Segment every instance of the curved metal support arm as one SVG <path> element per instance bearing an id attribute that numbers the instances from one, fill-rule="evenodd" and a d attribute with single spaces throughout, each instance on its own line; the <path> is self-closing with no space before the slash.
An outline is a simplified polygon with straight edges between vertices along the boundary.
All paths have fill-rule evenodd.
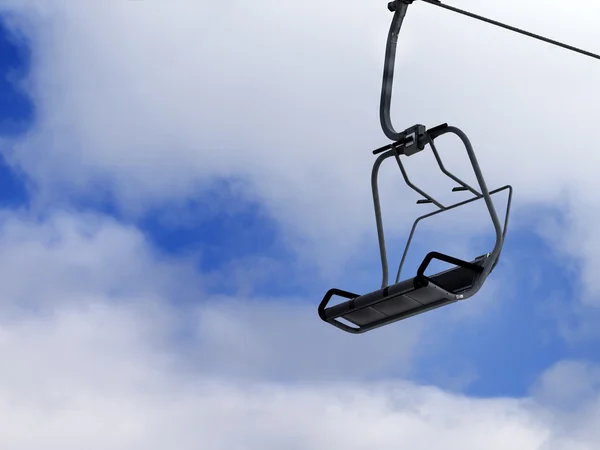
<path id="1" fill-rule="evenodd" d="M 384 288 L 388 285 L 388 279 L 389 273 L 386 248 L 384 230 L 382 218 L 380 201 L 378 183 L 378 175 L 381 164 L 387 159 L 396 155 L 396 149 L 391 149 L 380 155 L 376 160 L 373 166 L 371 178 L 371 183 L 377 230 L 382 270 L 382 280 L 381 287 Z"/>
<path id="2" fill-rule="evenodd" d="M 472 146 L 466 134 L 456 127 L 448 126 L 436 132 L 436 137 L 449 133 L 456 135 L 463 143 L 479 186 L 481 194 L 477 195 L 472 199 L 447 207 L 440 208 L 437 212 L 426 215 L 422 218 L 483 198 L 486 204 L 495 232 L 496 237 L 494 247 L 490 254 L 482 274 L 483 281 L 495 266 L 503 246 L 509 210 L 506 217 L 504 226 L 500 223 L 491 195 L 499 190 L 490 192 L 488 188 L 480 168 Z M 380 252 L 382 271 L 382 288 L 388 286 L 389 270 L 388 265 L 384 231 L 378 185 L 378 176 L 380 167 L 383 161 L 391 157 L 398 157 L 398 150 L 392 145 L 392 148 L 379 155 L 374 164 L 371 177 L 371 184 Z M 409 245 L 416 225 L 421 218 L 414 223 L 407 245 Z M 408 248 L 407 246 L 398 272 L 400 272 Z M 508 206 L 512 198 L 512 187 L 511 189 Z"/>
<path id="3" fill-rule="evenodd" d="M 490 218 L 494 227 L 496 238 L 494 247 L 490 255 L 489 261 L 492 261 L 491 265 L 484 270 L 484 276 L 490 273 L 501 252 L 504 241 L 503 227 L 497 214 L 495 207 L 472 146 L 470 141 L 464 132 L 456 127 L 450 126 L 440 134 L 450 133 L 455 134 L 463 143 L 465 147 L 480 189 L 480 191 L 486 204 Z"/>
<path id="4" fill-rule="evenodd" d="M 392 141 L 399 141 L 405 138 L 404 133 L 395 131 L 391 121 L 390 111 L 396 54 L 397 41 L 400 30 L 409 5 L 414 1 L 412 0 L 398 0 L 389 4 L 388 8 L 394 12 L 394 14 L 388 35 L 386 48 L 381 96 L 380 107 L 380 119 L 382 128 L 385 135 Z"/>

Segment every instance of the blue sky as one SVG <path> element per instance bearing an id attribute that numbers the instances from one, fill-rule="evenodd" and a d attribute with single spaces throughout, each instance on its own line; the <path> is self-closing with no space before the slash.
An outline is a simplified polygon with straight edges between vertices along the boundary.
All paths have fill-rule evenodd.
<path id="1" fill-rule="evenodd" d="M 29 48 L 23 43 L 17 41 L 3 26 L 0 53 L 2 57 L 2 68 L 1 91 L 2 119 L 0 123 L 0 129 L 3 135 L 13 135 L 25 132 L 29 123 L 33 120 L 34 107 L 25 94 L 16 87 L 12 81 L 25 75 L 29 68 Z M 2 172 L 2 204 L 11 206 L 27 205 L 26 182 L 2 160 L 1 168 Z"/>
<path id="2" fill-rule="evenodd" d="M 534 91 L 515 83 L 515 97 L 498 98 L 494 107 L 483 82 L 473 82 L 465 103 L 484 100 L 481 114 L 452 108 L 455 93 L 432 114 L 419 104 L 413 113 L 432 122 L 444 113 L 466 123 L 478 142 L 490 140 L 477 151 L 494 184 L 511 183 L 516 187 L 514 212 L 501 261 L 484 292 L 463 305 L 441 309 L 365 336 L 347 336 L 319 321 L 315 308 L 328 287 L 363 291 L 377 286 L 380 278 L 368 192 L 370 147 L 377 147 L 376 112 L 378 74 L 361 73 L 335 85 L 335 65 L 327 65 L 327 52 L 336 49 L 336 40 L 324 50 L 309 51 L 325 30 L 307 38 L 298 24 L 292 24 L 289 33 L 308 42 L 294 47 L 297 57 L 281 61 L 282 77 L 294 73 L 302 63 L 311 62 L 321 72 L 293 79 L 296 95 L 279 111 L 277 98 L 290 88 L 279 80 L 260 77 L 273 63 L 269 57 L 279 44 L 243 28 L 238 39 L 247 36 L 248 65 L 239 80 L 227 68 L 232 42 L 216 39 L 214 47 L 180 48 L 194 34 L 193 17 L 224 17 L 216 11 L 168 12 L 170 18 L 183 20 L 180 31 L 163 24 L 175 37 L 150 44 L 161 6 L 76 7 L 38 12 L 28 6 L 0 5 L 12 14 L 0 15 L 0 139 L 4 159 L 0 165 L 0 198 L 6 230 L 2 243 L 13 252 L 22 252 L 13 267 L 31 267 L 33 275 L 9 289 L 2 321 L 11 332 L 24 325 L 69 338 L 50 318 L 79 313 L 85 303 L 116 330 L 113 346 L 95 341 L 76 350 L 111 361 L 151 361 L 157 373 L 168 372 L 172 384 L 181 377 L 250 380 L 303 387 L 315 382 L 358 383 L 359 389 L 382 382 L 413 383 L 416 390 L 435 385 L 449 395 L 471 399 L 534 399 L 545 409 L 544 398 L 554 398 L 553 369 L 568 361 L 564 383 L 573 372 L 597 394 L 593 371 L 600 359 L 593 327 L 600 292 L 594 285 L 595 213 L 582 207 L 594 197 L 578 200 L 577 193 L 595 184 L 595 178 L 580 161 L 550 182 L 564 165 L 561 141 L 527 135 L 565 122 L 564 131 L 588 125 L 569 123 L 569 114 L 595 106 L 571 103 L 566 88 L 554 98 L 565 107 L 565 116 L 539 115 L 529 131 L 516 129 L 515 141 L 487 122 L 518 121 L 540 107 L 544 81 Z M 516 42 L 489 31 L 488 38 L 498 50 L 498 66 L 540 50 L 527 43 L 515 51 Z M 414 213 L 413 197 L 394 196 L 391 176 L 384 185 L 399 209 L 388 217 L 400 226 L 390 237 L 395 246 L 406 236 L 403 203 Z M 432 225 L 420 234 L 412 260 L 413 266 L 432 244 L 449 243 L 448 231 Z M 508 151 L 507 162 L 496 155 L 514 143 L 537 142 L 553 154 L 546 159 L 536 149 Z M 523 71 L 550 70 L 571 57 L 560 52 L 547 53 L 541 68 L 526 66 Z M 66 288 L 50 285 L 45 301 L 35 298 L 38 266 L 48 268 L 39 286 L 64 281 Z M 345 34 L 364 57 L 376 67 L 382 53 Z M 39 316 L 12 316 L 32 304 L 53 311 L 46 325 Z M 284 144 L 296 129 L 307 146 L 323 141 L 323 148 L 311 151 Z M 74 329 L 93 337 L 98 322 L 86 313 Z M 344 121 L 354 128 L 367 116 L 356 137 L 340 137 L 334 127 Z M 483 242 L 481 232 L 471 236 L 459 231 L 454 239 L 471 246 Z M 173 84 L 188 62 L 202 55 L 207 63 L 189 67 L 190 76 Z M 82 368 L 81 379 L 66 377 L 74 386 L 94 384 Z M 360 32 L 383 45 L 384 30 Z M 21 30 L 40 29 L 25 39 L 16 38 L 14 24 Z M 515 110 L 516 97 L 526 91 L 530 102 Z M 116 28 L 102 41 L 102 19 Z M 346 50 L 339 46 L 339 64 L 352 64 Z M 57 343 L 56 359 L 74 368 Z M 390 17 L 374 11 L 369 19 L 385 24 Z M 572 83 L 588 66 L 578 60 Z M 408 41 L 416 44 L 417 25 L 407 31 Z M 253 11 L 247 21 L 259 24 L 261 15 Z M 336 108 L 344 111 L 343 121 L 331 117 Z M 421 9 L 411 17 L 417 23 L 425 17 Z M 443 58 L 441 63 L 450 72 L 454 63 Z M 0 352 L 7 365 L 12 363 L 8 351 Z M 554 15 L 537 28 L 552 27 Z M 373 368 L 357 367 L 363 357 Z M 236 17 L 223 26 L 237 29 Z M 132 448 L 109 442 L 105 448 Z M 318 110 L 319 94 L 328 105 Z M 318 437 L 304 448 L 318 448 Z M 22 442 L 16 433 L 6 442 Z M 163 356 L 175 366 L 162 367 Z M 173 376 L 170 367 L 186 368 Z M 264 106 L 257 102 L 264 87 Z M 520 448 L 542 448 L 525 442 Z M 123 381 L 138 377 L 124 372 Z M 554 445 L 567 445 L 560 435 Z M 487 67 L 476 73 L 484 80 Z M 273 6 L 276 16 L 286 8 Z M 330 156 L 324 152 L 340 142 Z M 366 87 L 351 88 L 366 79 Z"/>

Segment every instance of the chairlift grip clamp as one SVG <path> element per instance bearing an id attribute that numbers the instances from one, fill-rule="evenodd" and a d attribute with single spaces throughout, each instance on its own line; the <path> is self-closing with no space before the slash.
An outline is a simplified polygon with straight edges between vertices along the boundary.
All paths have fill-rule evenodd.
<path id="1" fill-rule="evenodd" d="M 403 147 L 403 155 L 410 156 L 423 150 L 429 141 L 429 137 L 427 131 L 426 126 L 418 124 L 405 130 L 403 134 L 406 136 L 405 141 L 406 141 Z"/>
<path id="2" fill-rule="evenodd" d="M 415 1 L 413 0 L 396 0 L 389 2 L 387 7 L 390 12 L 395 12 L 397 8 L 397 5 L 399 2 L 407 4 L 411 4 Z"/>
<path id="3" fill-rule="evenodd" d="M 388 5 L 388 10 L 394 13 L 397 7 L 397 4 L 399 1 L 403 3 L 410 4 L 411 4 L 415 1 L 413 0 L 394 0 L 396 1 L 389 2 Z M 441 0 L 432 0 L 433 2 L 438 3 L 442 3 Z"/>
<path id="4" fill-rule="evenodd" d="M 409 156 L 423 150 L 430 140 L 429 133 L 424 125 L 417 124 L 400 133 L 400 139 L 377 149 L 372 152 L 375 155 L 382 153 L 393 148 L 399 154 L 403 154 Z"/>

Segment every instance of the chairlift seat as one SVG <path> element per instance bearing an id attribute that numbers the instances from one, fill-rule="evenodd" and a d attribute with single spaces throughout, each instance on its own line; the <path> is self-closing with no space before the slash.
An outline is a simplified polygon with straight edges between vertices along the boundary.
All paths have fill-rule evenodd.
<path id="1" fill-rule="evenodd" d="M 485 261 L 489 258 L 489 254 L 481 256 L 470 262 L 459 260 L 437 252 L 431 252 L 425 258 L 417 272 L 417 276 L 364 295 L 359 295 L 337 289 L 329 289 L 319 307 L 319 315 L 321 319 L 347 332 L 358 334 L 444 306 L 454 303 L 468 296 L 469 291 L 481 284 Z M 425 276 L 424 271 L 432 259 L 437 259 L 454 264 L 454 267 L 431 276 Z M 334 296 L 345 297 L 347 301 L 328 307 L 326 306 Z M 352 323 L 355 327 L 344 324 L 339 319 Z"/>

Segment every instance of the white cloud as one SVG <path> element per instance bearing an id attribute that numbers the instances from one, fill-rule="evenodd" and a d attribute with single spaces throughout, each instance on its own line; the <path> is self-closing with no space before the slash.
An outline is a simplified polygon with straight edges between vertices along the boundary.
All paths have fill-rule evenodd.
<path id="1" fill-rule="evenodd" d="M 65 213 L 57 213 L 37 218 L 24 213 L 1 212 L 0 268 L 3 285 L 1 296 L 4 300 L 0 303 L 3 307 L 30 308 L 44 310 L 52 309 L 56 304 L 79 302 L 82 297 L 94 296 L 96 292 L 109 292 L 116 298 L 129 298 L 144 297 L 150 299 L 176 293 L 184 298 L 200 284 L 199 279 L 185 262 L 152 260 L 159 255 L 153 255 L 143 236 L 138 230 L 120 225 L 115 221 L 98 215 L 82 215 L 78 217 Z M 183 282 L 187 283 L 185 291 L 178 285 Z"/>
<path id="2" fill-rule="evenodd" d="M 134 214 L 153 204 L 193 197 L 219 177 L 243 178 L 248 184 L 243 195 L 260 201 L 300 249 L 321 250 L 319 261 L 341 262 L 356 249 L 366 231 L 373 238 L 372 208 L 369 193 L 370 149 L 383 143 L 378 123 L 377 108 L 384 45 L 391 14 L 381 5 L 352 2 L 342 9 L 333 1 L 306 2 L 292 6 L 267 1 L 214 5 L 209 2 L 107 2 L 93 4 L 3 2 L 30 22 L 35 63 L 29 84 L 40 120 L 26 140 L 11 148 L 10 161 L 24 168 L 43 189 L 38 200 L 56 201 L 66 193 L 94 194 L 97 181 L 108 181 L 122 207 Z M 518 188 L 517 207 L 536 202 L 555 203 L 567 188 L 590 200 L 583 187 L 596 187 L 593 148 L 599 141 L 592 133 L 597 115 L 594 85 L 600 66 L 579 56 L 472 22 L 418 2 L 411 8 L 402 35 L 394 113 L 399 128 L 419 121 L 432 126 L 445 120 L 464 128 L 472 137 L 492 184 L 511 182 Z M 559 3 L 532 0 L 485 7 L 474 2 L 460 5 L 553 35 L 573 42 L 584 46 L 597 41 L 593 2 L 585 2 L 573 9 Z M 403 233 L 408 222 L 405 209 L 387 213 Z M 414 198 L 395 193 L 395 201 L 411 203 Z M 385 193 L 393 186 L 386 181 Z M 588 212 L 581 220 L 591 220 Z"/>
<path id="3" fill-rule="evenodd" d="M 591 363 L 576 361 L 563 361 L 552 367 L 543 373 L 533 391 L 535 396 L 540 401 L 547 405 L 562 409 L 580 408 L 590 402 L 597 401 L 598 388 L 600 387 L 600 368 Z"/>
<path id="4" fill-rule="evenodd" d="M 106 314 L 121 317 L 116 323 L 118 336 L 133 323 L 132 332 L 152 341 L 151 328 L 166 339 L 170 332 L 193 363 L 203 366 L 207 372 L 247 377 L 324 378 L 354 378 L 377 374 L 386 369 L 407 374 L 421 327 L 415 322 L 350 342 L 347 336 L 320 321 L 316 312 L 316 303 L 291 299 L 231 298 L 209 295 L 205 287 L 218 288 L 222 279 L 198 274 L 193 261 L 169 259 L 152 249 L 138 230 L 97 215 L 56 213 L 40 220 L 24 213 L 18 219 L 6 213 L 1 217 L 0 238 L 0 281 L 3 287 L 0 297 L 0 317 L 8 324 L 39 320 L 38 326 L 53 328 L 45 322 L 51 320 L 70 328 L 74 316 L 89 320 L 101 333 Z M 391 351 L 383 344 L 390 340 L 399 342 Z M 357 368 L 355 358 L 360 358 L 364 365 Z"/>
<path id="5" fill-rule="evenodd" d="M 145 243 L 138 231 L 94 215 L 69 215 L 63 212 L 38 219 L 26 214 L 3 218 L 0 281 L 4 287 L 0 315 L 0 447 L 23 450 L 45 447 L 120 449 L 199 448 L 214 449 L 327 448 L 336 447 L 386 449 L 408 444 L 414 448 L 468 448 L 568 449 L 578 442 L 586 449 L 596 443 L 594 420 L 598 415 L 597 402 L 592 400 L 586 407 L 566 412 L 535 397 L 531 399 L 476 399 L 402 381 L 378 382 L 355 379 L 377 377 L 392 370 L 399 375 L 410 368 L 411 346 L 426 351 L 409 323 L 356 339 L 320 323 L 306 304 L 257 299 L 241 302 L 235 299 L 209 298 L 202 293 L 202 282 L 187 263 L 165 260 Z M 188 298 L 196 295 L 197 303 L 171 307 L 182 283 L 187 283 Z M 561 397 L 560 383 L 551 374 L 540 381 L 549 396 Z M 560 418 L 573 424 L 572 430 L 554 426 Z M 579 382 L 589 382 L 590 377 L 578 377 Z M 15 268 L 9 271 L 12 255 Z M 597 395 L 592 385 L 590 396 Z"/>
<path id="6" fill-rule="evenodd" d="M 426 351 L 420 340 L 424 321 L 416 320 L 355 339 L 317 321 L 313 305 L 264 299 L 210 298 L 203 288 L 207 281 L 195 271 L 192 262 L 170 260 L 154 252 L 137 230 L 96 215 L 53 214 L 40 216 L 3 214 L 0 226 L 0 447 L 25 450 L 48 446 L 67 449 L 197 448 L 206 449 L 352 448 L 389 449 L 404 445 L 417 449 L 589 449 L 599 440 L 596 424 L 600 414 L 597 368 L 580 363 L 563 363 L 543 374 L 530 399 L 477 399 L 400 381 L 381 383 L 363 381 L 384 372 L 409 373 L 414 350 Z M 40 187 L 39 204 L 63 199 L 65 193 L 89 194 L 99 181 L 109 181 L 123 208 L 134 214 L 151 205 L 193 197 L 219 177 L 243 179 L 242 195 L 262 202 L 288 235 L 337 254 L 342 261 L 372 224 L 368 183 L 369 149 L 380 144 L 376 112 L 383 44 L 390 17 L 386 10 L 353 1 L 342 9 L 330 0 L 290 5 L 263 1 L 247 4 L 129 2 L 79 3 L 55 1 L 51 3 L 4 1 L 0 5 L 20 13 L 19 26 L 28 22 L 34 53 L 34 70 L 28 82 L 40 119 L 25 140 L 5 149 L 13 162 L 26 170 Z M 404 64 L 415 72 L 399 71 L 409 84 L 409 92 L 396 95 L 395 110 L 401 124 L 408 115 L 399 105 L 410 105 L 410 123 L 454 122 L 471 134 L 493 182 L 514 181 L 522 205 L 554 202 L 566 190 L 582 200 L 571 202 L 573 220 L 566 225 L 584 241 L 557 240 L 571 256 L 594 244 L 590 222 L 596 216 L 583 208 L 596 184 L 593 156 L 586 150 L 598 103 L 589 94 L 598 67 L 571 56 L 544 61 L 540 44 L 494 39 L 490 29 L 462 27 L 459 19 L 423 5 L 412 7 L 405 32 Z M 557 24 L 584 44 L 598 31 L 592 22 L 595 3 L 568 10 L 556 1 L 543 5 L 550 22 L 536 24 L 541 31 L 554 31 Z M 505 2 L 496 15 L 527 23 L 521 1 L 511 14 Z M 590 249 L 583 258 L 594 265 L 597 252 Z M 433 33 L 446 28 L 456 27 L 442 39 Z M 406 220 L 398 213 L 389 215 L 402 227 Z M 477 304 L 457 315 L 478 313 Z M 582 278 L 593 283 L 592 269 Z M 564 26 L 568 16 L 577 27 Z"/>
<path id="7" fill-rule="evenodd" d="M 203 373 L 202 369 L 185 373 L 165 351 L 157 351 L 155 339 L 160 332 L 137 324 L 139 317 L 116 307 L 62 312 L 50 321 L 28 321 L 27 325 L 4 326 L 0 345 L 4 369 L 0 375 L 0 415 L 2 419 L 1 446 L 18 450 L 34 449 L 42 445 L 64 448 L 130 449 L 135 448 L 158 449 L 169 447 L 211 449 L 242 448 L 249 449 L 308 448 L 315 449 L 336 447 L 386 449 L 404 445 L 419 449 L 440 447 L 451 449 L 506 448 L 526 449 L 553 448 L 574 448 L 568 445 L 542 446 L 544 442 L 572 442 L 579 435 L 551 428 L 554 416 L 527 400 L 495 399 L 472 399 L 404 382 L 347 384 L 254 382 L 237 380 L 220 381 Z M 233 359 L 243 356 L 231 349 L 223 357 Z M 594 445 L 593 435 L 583 440 L 587 449 Z M 598 414 L 592 410 L 582 418 Z"/>

